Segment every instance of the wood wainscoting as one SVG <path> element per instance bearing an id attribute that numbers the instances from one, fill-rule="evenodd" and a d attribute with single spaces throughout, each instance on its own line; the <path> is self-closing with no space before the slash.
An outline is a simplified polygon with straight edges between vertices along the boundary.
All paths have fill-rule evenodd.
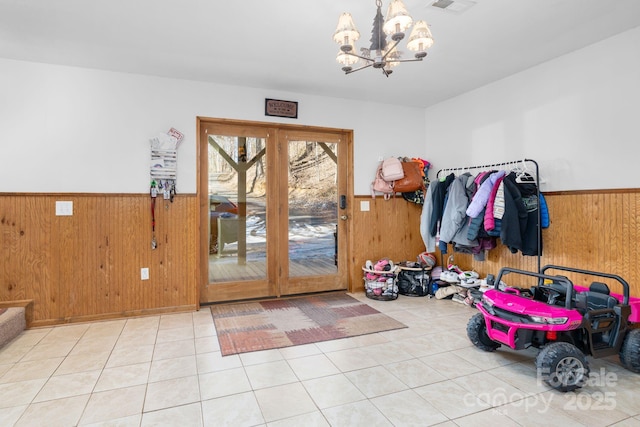
<path id="1" fill-rule="evenodd" d="M 632 296 L 640 297 L 640 189 L 623 189 L 544 193 L 550 215 L 550 227 L 543 230 L 543 254 L 540 265 L 552 264 L 616 274 L 625 279 L 630 284 Z M 362 290 L 362 276 L 361 265 L 367 260 L 388 257 L 395 261 L 412 260 L 424 249 L 419 230 L 421 208 L 398 198 L 386 201 L 381 198 L 357 197 L 354 217 L 352 285 L 354 290 Z M 524 256 L 520 253 L 513 254 L 503 245 L 499 244 L 498 248 L 488 252 L 485 261 L 475 261 L 471 255 L 453 253 L 455 263 L 465 270 L 475 270 L 484 277 L 488 274 L 497 274 L 501 267 L 510 267 L 537 272 L 537 257 Z M 372 211 L 361 213 L 358 200 L 368 200 Z M 438 253 L 436 258 L 440 261 L 442 256 Z M 452 254 L 450 245 L 447 257 Z"/>
<path id="2" fill-rule="evenodd" d="M 156 232 L 159 247 L 151 251 L 151 219 L 148 195 L 76 194 L 0 194 L 0 302 L 33 300 L 33 326 L 197 309 L 199 277 L 198 250 L 198 203 L 196 195 L 178 195 L 168 209 L 158 200 Z M 545 193 L 550 213 L 551 226 L 543 231 L 544 246 L 542 264 L 557 264 L 618 274 L 629 282 L 634 296 L 640 297 L 639 241 L 640 237 L 640 189 Z M 366 260 L 388 257 L 395 261 L 413 260 L 424 249 L 419 224 L 422 207 L 397 198 L 389 200 L 357 195 L 349 228 L 349 289 L 354 292 L 363 292 L 362 267 Z M 471 255 L 455 254 L 455 261 L 462 269 L 474 269 L 482 275 L 495 274 L 504 266 L 536 271 L 538 258 L 509 253 L 507 247 L 499 246 L 483 262 L 475 261 Z M 55 216 L 55 201 L 73 201 L 73 217 Z M 150 279 L 144 281 L 139 278 L 141 267 L 149 267 Z M 369 202 L 369 211 L 361 211 L 360 201 Z"/>
<path id="3" fill-rule="evenodd" d="M 158 197 L 156 211 L 156 227 L 157 249 L 151 250 L 151 217 L 149 196 L 137 194 L 0 194 L 0 302 L 33 300 L 32 326 L 36 326 L 167 312 L 194 310 L 198 308 L 197 220 L 198 203 L 196 195 L 178 195 L 171 204 Z M 56 201 L 73 201 L 73 216 L 56 216 Z M 150 280 L 141 280 L 142 267 L 149 268 Z"/>

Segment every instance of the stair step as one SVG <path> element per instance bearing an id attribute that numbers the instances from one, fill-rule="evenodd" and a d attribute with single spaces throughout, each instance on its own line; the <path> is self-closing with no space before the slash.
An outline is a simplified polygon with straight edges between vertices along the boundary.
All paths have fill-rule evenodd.
<path id="1" fill-rule="evenodd" d="M 25 307 L 8 307 L 0 316 L 0 348 L 22 333 L 26 328 Z"/>

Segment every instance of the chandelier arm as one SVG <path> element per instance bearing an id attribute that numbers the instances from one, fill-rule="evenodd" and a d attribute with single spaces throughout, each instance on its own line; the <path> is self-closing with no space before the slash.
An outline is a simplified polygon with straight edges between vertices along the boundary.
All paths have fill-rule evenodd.
<path id="1" fill-rule="evenodd" d="M 344 52 L 344 54 L 351 56 L 352 56 L 368 61 L 373 62 L 373 59 L 369 57 L 362 56 L 351 52 Z"/>
<path id="2" fill-rule="evenodd" d="M 423 60 L 423 58 L 417 58 L 413 59 L 407 59 L 391 60 L 385 61 L 391 63 L 410 62 L 419 62 Z"/>
<path id="3" fill-rule="evenodd" d="M 345 72 L 345 74 L 350 74 L 363 69 L 371 67 L 373 64 L 373 62 L 370 63 L 359 68 L 353 69 Z"/>
<path id="4" fill-rule="evenodd" d="M 387 56 L 394 50 L 399 43 L 400 43 L 401 39 L 400 40 L 396 40 L 393 45 L 389 48 L 388 46 L 385 53 L 382 57 L 382 60 L 385 61 Z M 392 60 L 388 62 L 397 62 Z"/>

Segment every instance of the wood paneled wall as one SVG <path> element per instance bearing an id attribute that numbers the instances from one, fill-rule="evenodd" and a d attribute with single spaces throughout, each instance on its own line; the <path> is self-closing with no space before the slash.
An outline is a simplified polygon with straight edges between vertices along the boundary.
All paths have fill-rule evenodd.
<path id="1" fill-rule="evenodd" d="M 33 326 L 175 311 L 194 310 L 198 307 L 198 203 L 196 195 L 179 195 L 168 208 L 158 199 L 156 233 L 159 247 L 151 251 L 151 219 L 148 195 L 42 194 L 0 194 L 0 302 L 33 300 Z M 640 297 L 639 241 L 640 237 L 640 189 L 590 192 L 550 193 L 545 195 L 550 210 L 551 227 L 543 231 L 544 249 L 541 264 L 557 264 L 616 273 L 626 279 L 632 287 L 632 295 Z M 424 249 L 419 230 L 421 207 L 398 198 L 387 200 L 357 195 L 349 240 L 349 278 L 351 291 L 363 291 L 361 267 L 367 259 L 388 257 L 395 261 L 412 260 Z M 474 261 L 470 255 L 454 254 L 456 263 L 463 269 L 474 269 L 484 276 L 489 273 L 495 274 L 504 266 L 536 271 L 538 258 L 512 254 L 502 245 L 490 252 L 484 262 Z M 56 200 L 73 201 L 73 217 L 55 216 Z M 139 274 L 142 267 L 150 268 L 150 280 L 142 281 Z M 360 211 L 360 201 L 369 201 L 370 211 Z"/>
<path id="2" fill-rule="evenodd" d="M 156 209 L 156 227 L 157 249 L 151 250 L 151 221 L 149 195 L 59 194 L 0 194 L 0 301 L 33 300 L 33 326 L 171 311 L 194 310 L 198 305 L 197 225 L 198 203 L 195 195 L 179 195 L 165 207 L 165 202 L 159 197 Z M 73 216 L 55 216 L 56 201 L 73 201 Z M 140 271 L 141 267 L 149 267 L 150 280 L 141 280 Z"/>
<path id="3" fill-rule="evenodd" d="M 640 189 L 623 190 L 544 193 L 550 213 L 550 228 L 543 230 L 543 254 L 540 265 L 553 264 L 618 274 L 630 284 L 632 296 L 640 296 Z M 381 198 L 357 197 L 353 223 L 354 230 L 351 283 L 354 291 L 362 290 L 362 273 L 360 269 L 365 260 L 387 257 L 397 261 L 412 260 L 424 249 L 419 230 L 421 208 L 400 199 L 386 201 Z M 471 255 L 453 253 L 455 263 L 464 269 L 474 270 L 482 275 L 495 274 L 504 266 L 537 272 L 537 257 L 512 254 L 503 244 L 494 250 L 489 251 L 485 261 L 475 261 Z M 359 212 L 359 200 L 370 200 L 371 212 Z M 450 245 L 449 252 L 445 259 L 452 254 Z M 438 252 L 437 257 L 440 262 L 441 257 Z M 572 275 L 573 280 L 580 279 Z"/>

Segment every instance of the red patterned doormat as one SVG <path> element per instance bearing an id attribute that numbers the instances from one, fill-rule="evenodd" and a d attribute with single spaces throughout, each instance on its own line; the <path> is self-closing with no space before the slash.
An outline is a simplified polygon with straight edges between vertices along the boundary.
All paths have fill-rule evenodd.
<path id="1" fill-rule="evenodd" d="M 211 307 L 222 355 L 226 355 L 306 344 L 403 328 L 407 326 L 348 295 L 340 293 L 327 294 L 265 301 L 216 305 Z"/>

